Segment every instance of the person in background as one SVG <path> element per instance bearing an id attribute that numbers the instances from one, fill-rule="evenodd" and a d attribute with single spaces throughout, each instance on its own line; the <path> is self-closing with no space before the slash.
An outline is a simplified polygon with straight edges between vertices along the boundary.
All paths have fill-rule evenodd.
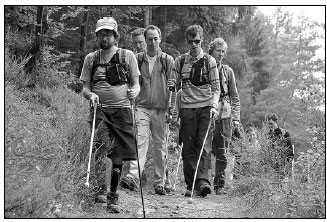
<path id="1" fill-rule="evenodd" d="M 146 49 L 146 43 L 144 35 L 144 28 L 137 28 L 131 33 L 132 35 L 132 41 L 135 55 L 136 54 L 142 52 L 144 52 Z"/>
<path id="2" fill-rule="evenodd" d="M 220 93 L 218 71 L 215 59 L 209 55 L 203 52 L 201 45 L 203 41 L 203 30 L 201 26 L 197 25 L 190 25 L 185 32 L 185 37 L 189 48 L 188 52 L 176 58 L 173 68 L 173 73 L 172 77 L 168 82 L 168 88 L 175 88 L 182 83 L 182 90 L 180 96 L 180 105 L 179 114 L 181 122 L 181 136 L 183 144 L 182 154 L 184 175 L 186 186 L 185 196 L 191 196 L 194 177 L 196 177 L 194 187 L 197 195 L 203 197 L 207 196 L 211 191 L 208 172 L 210 164 L 209 147 L 212 141 L 208 142 L 212 131 L 209 132 L 208 138 L 204 141 L 207 131 L 210 126 L 211 120 L 217 117 L 217 111 L 218 101 Z M 198 169 L 196 176 L 195 174 L 196 168 L 202 146 L 205 142 L 205 144 Z"/>
<path id="3" fill-rule="evenodd" d="M 215 122 L 215 126 L 212 143 L 212 150 L 215 157 L 215 167 L 214 190 L 217 195 L 226 193 L 225 188 L 225 178 L 232 178 L 231 173 L 227 176 L 225 172 L 227 165 L 229 165 L 228 172 L 231 172 L 235 161 L 235 157 L 230 152 L 229 148 L 232 137 L 232 132 L 239 129 L 240 113 L 240 101 L 233 70 L 227 65 L 222 65 L 222 59 L 226 56 L 227 48 L 227 43 L 221 38 L 215 38 L 209 45 L 209 54 L 215 58 L 219 74 L 219 79 L 221 92 L 219 97 L 218 118 Z M 229 159 L 230 164 L 227 163 Z"/>
<path id="4" fill-rule="evenodd" d="M 291 174 L 291 169 L 292 161 L 294 157 L 293 148 L 290 134 L 286 131 L 278 126 L 278 117 L 275 113 L 271 113 L 266 116 L 266 120 L 268 123 L 269 130 L 268 134 L 269 142 L 269 148 L 273 149 L 275 154 L 277 155 L 277 160 L 274 164 L 274 166 L 273 166 L 276 171 L 281 177 L 282 180 L 286 177 L 290 178 Z"/>
<path id="5" fill-rule="evenodd" d="M 140 72 L 139 72 L 136 59 L 132 51 L 124 49 L 118 48 L 116 44 L 119 38 L 117 22 L 111 17 L 105 17 L 97 21 L 95 30 L 98 43 L 101 49 L 94 52 L 89 53 L 85 58 L 80 79 L 83 83 L 83 96 L 90 101 L 92 108 L 88 121 L 92 129 L 92 124 L 94 109 L 97 105 L 95 125 L 96 128 L 94 156 L 96 161 L 95 166 L 95 181 L 92 181 L 98 189 L 94 202 L 103 203 L 107 202 L 107 208 L 110 213 L 118 213 L 122 210 L 118 203 L 119 196 L 117 189 L 120 179 L 123 161 L 137 160 L 136 148 L 133 124 L 133 119 L 130 101 L 135 99 L 140 92 L 139 79 Z M 106 174 L 106 165 L 103 160 L 108 156 L 113 163 L 110 184 L 110 191 L 107 193 Z M 111 143 L 111 135 L 115 138 L 113 147 Z"/>

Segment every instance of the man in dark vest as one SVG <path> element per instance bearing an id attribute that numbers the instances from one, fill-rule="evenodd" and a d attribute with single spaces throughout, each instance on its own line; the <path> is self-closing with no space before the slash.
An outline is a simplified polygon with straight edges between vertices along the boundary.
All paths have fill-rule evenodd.
<path id="1" fill-rule="evenodd" d="M 199 196 L 204 197 L 211 193 L 208 171 L 210 164 L 210 157 L 208 148 L 210 147 L 211 140 L 209 141 L 210 135 L 205 140 L 205 136 L 211 126 L 209 124 L 213 122 L 212 120 L 218 116 L 216 110 L 220 93 L 219 80 L 216 62 L 214 58 L 203 52 L 201 45 L 203 41 L 203 30 L 201 26 L 197 25 L 190 25 L 185 32 L 185 36 L 189 49 L 187 53 L 176 58 L 173 68 L 173 76 L 168 82 L 169 88 L 179 86 L 182 82 L 182 90 L 180 94 L 180 105 L 179 114 L 181 121 L 181 134 L 183 145 L 182 153 L 184 176 L 186 184 L 186 189 L 185 196 L 191 196 L 194 178 L 195 176 L 195 182 L 194 186 L 195 194 Z M 199 157 L 200 159 L 197 174 L 195 175 L 196 168 Z M 205 144 L 201 158 L 200 155 L 203 144 Z"/>
<path id="2" fill-rule="evenodd" d="M 94 185 L 98 190 L 95 201 L 102 203 L 107 202 L 107 208 L 109 212 L 119 213 L 121 209 L 118 204 L 118 197 L 117 186 L 119 184 L 123 161 L 136 160 L 136 147 L 133 126 L 133 119 L 130 101 L 135 99 L 140 90 L 139 81 L 139 72 L 135 56 L 132 51 L 118 48 L 116 44 L 119 38 L 117 22 L 111 17 L 105 17 L 97 21 L 95 33 L 96 32 L 97 41 L 101 49 L 90 53 L 85 58 L 80 79 L 83 83 L 83 96 L 90 101 L 93 108 L 97 105 L 95 125 L 96 125 L 95 146 L 94 154 L 96 162 L 95 167 Z M 107 193 L 107 185 L 105 179 L 106 173 L 105 162 L 103 161 L 108 155 L 113 164 L 111 178 L 110 191 Z M 92 127 L 94 108 L 92 109 L 88 120 Z M 115 144 L 111 145 L 111 134 L 115 139 Z"/>

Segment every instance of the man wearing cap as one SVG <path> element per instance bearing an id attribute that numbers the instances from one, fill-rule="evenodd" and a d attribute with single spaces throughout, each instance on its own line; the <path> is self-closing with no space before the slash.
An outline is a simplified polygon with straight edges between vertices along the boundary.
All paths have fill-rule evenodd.
<path id="1" fill-rule="evenodd" d="M 80 79 L 83 83 L 83 96 L 91 102 L 92 106 L 90 115 L 88 121 L 92 128 L 92 123 L 94 108 L 97 104 L 95 125 L 96 127 L 94 156 L 96 161 L 95 166 L 95 173 L 94 184 L 97 189 L 95 201 L 102 203 L 107 202 L 107 208 L 109 212 L 119 213 L 121 209 L 118 205 L 118 198 L 117 187 L 119 183 L 123 161 L 136 160 L 136 147 L 133 126 L 133 119 L 130 101 L 135 99 L 140 90 L 139 81 L 139 72 L 136 59 L 132 51 L 128 50 L 123 50 L 117 47 L 115 43 L 119 40 L 118 26 L 115 20 L 110 17 L 105 17 L 97 21 L 95 33 L 96 32 L 97 41 L 101 49 L 94 52 L 89 53 L 85 58 Z M 111 159 L 113 165 L 112 168 L 110 190 L 107 194 L 107 187 L 105 179 L 105 166 L 104 159 L 106 155 Z M 112 135 L 114 138 L 114 145 L 110 143 Z"/>

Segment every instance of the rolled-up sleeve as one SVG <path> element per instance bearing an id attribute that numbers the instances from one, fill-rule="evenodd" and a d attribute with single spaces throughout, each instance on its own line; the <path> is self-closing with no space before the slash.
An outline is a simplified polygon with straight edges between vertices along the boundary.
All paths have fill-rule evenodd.
<path id="1" fill-rule="evenodd" d="M 181 76 L 180 63 L 181 58 L 180 56 L 176 58 L 172 65 L 172 67 L 169 77 L 170 81 L 171 80 L 175 83 L 175 87 L 177 87 L 177 91 L 179 89 L 180 81 Z"/>
<path id="2" fill-rule="evenodd" d="M 229 93 L 231 104 L 231 111 L 232 121 L 240 121 L 240 100 L 236 84 L 235 77 L 233 70 L 230 68 L 228 73 L 229 77 Z"/>
<path id="3" fill-rule="evenodd" d="M 218 92 L 219 95 L 220 93 L 220 89 L 219 76 L 216 62 L 214 58 L 212 57 L 210 57 L 209 62 L 209 76 L 211 87 L 212 92 L 214 93 Z"/>

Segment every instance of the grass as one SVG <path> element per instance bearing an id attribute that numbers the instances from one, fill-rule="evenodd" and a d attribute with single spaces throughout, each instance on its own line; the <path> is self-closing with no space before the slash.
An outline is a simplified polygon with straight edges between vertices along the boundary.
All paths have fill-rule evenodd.
<path id="1" fill-rule="evenodd" d="M 324 157 L 315 153 L 308 151 L 311 156 L 306 158 L 307 155 L 300 156 L 295 163 L 294 170 L 294 180 L 291 176 L 287 179 L 281 179 L 278 171 L 274 170 L 273 166 L 279 161 L 280 149 L 272 149 L 268 146 L 267 125 L 264 125 L 262 129 L 256 129 L 260 152 L 255 154 L 252 148 L 247 141 L 248 135 L 243 134 L 242 139 L 234 141 L 232 144 L 237 150 L 241 150 L 242 155 L 239 158 L 240 165 L 233 170 L 238 179 L 233 181 L 235 189 L 232 191 L 232 195 L 243 196 L 247 201 L 248 208 L 246 213 L 252 218 L 325 218 L 325 161 Z M 325 153 L 324 148 L 320 146 L 320 152 Z M 315 162 L 317 164 L 314 171 L 312 166 Z M 286 169 L 280 169 L 281 172 Z M 318 157 L 323 157 L 319 160 Z"/>

